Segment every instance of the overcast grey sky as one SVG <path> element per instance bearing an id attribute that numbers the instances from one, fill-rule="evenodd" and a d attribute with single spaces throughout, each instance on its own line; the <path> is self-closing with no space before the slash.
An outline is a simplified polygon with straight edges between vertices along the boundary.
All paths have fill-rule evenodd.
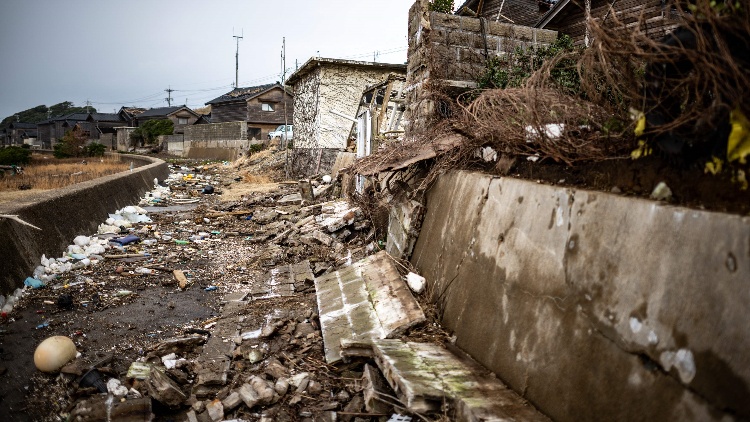
<path id="1" fill-rule="evenodd" d="M 232 89 L 235 78 L 235 35 L 245 35 L 239 43 L 239 86 L 253 86 L 280 80 L 281 69 L 280 58 L 282 37 L 286 37 L 287 67 L 294 69 L 296 59 L 301 65 L 312 56 L 372 61 L 376 50 L 379 62 L 402 63 L 406 60 L 408 10 L 413 2 L 409 0 L 273 0 L 224 0 L 206 1 L 184 0 L 0 0 L 0 119 L 41 104 L 49 106 L 64 101 L 71 101 L 80 107 L 88 100 L 101 112 L 112 112 L 125 104 L 146 107 L 167 106 L 165 89 L 172 87 L 173 104 L 185 104 L 194 108 Z"/>

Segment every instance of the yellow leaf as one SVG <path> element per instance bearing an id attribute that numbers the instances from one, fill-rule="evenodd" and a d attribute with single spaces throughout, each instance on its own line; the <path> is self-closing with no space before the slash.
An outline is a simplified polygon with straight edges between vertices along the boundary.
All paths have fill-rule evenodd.
<path id="1" fill-rule="evenodd" d="M 731 132 L 728 139 L 727 150 L 727 160 L 730 162 L 737 160 L 742 164 L 746 164 L 746 156 L 750 154 L 750 123 L 745 115 L 737 108 L 730 113 Z"/>
<path id="2" fill-rule="evenodd" d="M 638 118 L 634 132 L 635 136 L 638 137 L 642 136 L 645 130 L 646 126 L 646 119 L 644 114 L 642 113 L 641 112 Z"/>
<path id="3" fill-rule="evenodd" d="M 710 173 L 714 175 L 718 174 L 722 171 L 722 167 L 723 161 L 715 156 L 712 156 L 712 160 L 707 162 L 706 163 L 704 169 L 704 173 Z"/>
<path id="4" fill-rule="evenodd" d="M 636 159 L 650 155 L 652 153 L 652 149 L 647 145 L 646 141 L 640 139 L 638 142 L 639 147 L 631 152 L 631 159 Z"/>

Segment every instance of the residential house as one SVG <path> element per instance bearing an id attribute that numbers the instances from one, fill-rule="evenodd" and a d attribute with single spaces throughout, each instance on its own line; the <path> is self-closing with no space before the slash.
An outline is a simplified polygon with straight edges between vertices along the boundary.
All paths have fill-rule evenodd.
<path id="1" fill-rule="evenodd" d="M 391 73 L 406 75 L 406 65 L 356 61 L 326 58 L 312 58 L 289 77 L 287 84 L 294 89 L 294 148 L 322 148 L 343 149 L 347 148 L 350 135 L 363 92 L 367 87 L 387 79 Z"/>
<path id="2" fill-rule="evenodd" d="M 153 108 L 145 111 L 135 116 L 136 126 L 140 126 L 145 122 L 149 120 L 162 119 L 168 119 L 172 121 L 174 125 L 174 134 L 183 134 L 185 126 L 191 125 L 196 123 L 200 116 L 192 110 L 186 106 L 175 106 L 169 107 Z"/>
<path id="3" fill-rule="evenodd" d="M 591 0 L 585 3 L 567 0 L 559 0 L 534 26 L 538 28 L 555 30 L 562 34 L 568 35 L 579 45 L 590 45 L 591 37 L 586 17 L 589 16 L 593 19 L 600 22 L 610 19 L 610 22 L 616 20 L 625 24 L 625 28 L 632 28 L 640 24 L 650 38 L 657 39 L 662 38 L 678 24 L 679 15 L 674 7 L 664 0 L 648 0 L 636 2 L 631 1 L 623 2 L 615 2 L 604 0 Z"/>
<path id="4" fill-rule="evenodd" d="M 38 134 L 36 123 L 13 122 L 7 127 L 6 131 L 5 144 L 8 145 L 20 145 L 26 143 L 31 144 L 36 141 Z"/>
<path id="5" fill-rule="evenodd" d="M 356 113 L 357 118 L 363 124 L 369 124 L 363 139 L 368 143 L 373 137 L 376 141 L 403 138 L 404 128 L 404 116 L 406 96 L 405 89 L 406 75 L 393 73 L 382 81 L 366 88 L 363 92 L 358 111 Z M 362 153 L 358 144 L 357 152 Z"/>
<path id="6" fill-rule="evenodd" d="M 56 143 L 62 140 L 66 132 L 73 129 L 76 124 L 80 124 L 85 133 L 91 134 L 91 125 L 87 120 L 89 114 L 85 113 L 74 113 L 56 117 L 44 121 L 37 124 L 38 132 L 38 139 L 44 148 L 51 148 Z"/>
<path id="7" fill-rule="evenodd" d="M 293 114 L 293 96 L 280 83 L 276 83 L 252 87 L 238 88 L 206 103 L 211 106 L 211 123 L 218 123 L 241 121 L 246 121 L 248 125 L 248 138 L 265 139 L 270 131 L 274 130 L 277 126 L 291 121 Z"/>
<path id="8" fill-rule="evenodd" d="M 550 9 L 558 0 L 467 0 L 464 4 L 457 9 L 456 14 L 461 16 L 482 17 L 492 21 L 524 26 L 534 26 Z"/>
<path id="9" fill-rule="evenodd" d="M 553 30 L 569 36 L 579 45 L 590 45 L 591 37 L 586 22 L 587 15 L 596 20 L 612 19 L 610 8 L 614 11 L 614 17 L 628 26 L 637 25 L 639 21 L 644 22 L 648 33 L 654 38 L 661 38 L 676 25 L 677 13 L 665 0 L 626 1 L 622 2 L 607 0 L 574 1 L 568 0 L 468 0 L 456 11 L 456 15 L 482 17 L 491 21 L 509 23 L 541 29 Z"/>

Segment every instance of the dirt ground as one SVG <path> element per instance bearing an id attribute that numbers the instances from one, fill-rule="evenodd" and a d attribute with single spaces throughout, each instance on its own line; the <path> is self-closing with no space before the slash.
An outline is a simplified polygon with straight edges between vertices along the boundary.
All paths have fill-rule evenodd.
<path id="1" fill-rule="evenodd" d="M 261 164 L 248 159 L 241 167 L 222 164 L 200 166 L 196 174 L 208 175 L 218 194 L 204 195 L 193 186 L 173 186 L 175 192 L 189 192 L 199 203 L 148 207 L 151 223 L 135 224 L 133 233 L 143 239 L 163 236 L 153 245 L 136 244 L 128 246 L 126 252 L 148 256 L 105 260 L 94 266 L 68 272 L 42 289 L 28 290 L 10 314 L 0 322 L 0 421 L 41 421 L 78 420 L 97 420 L 96 415 L 85 416 L 79 408 L 97 401 L 96 391 L 78 384 L 82 374 L 95 367 L 108 378 L 120 379 L 129 388 L 147 393 L 143 383 L 125 376 L 135 360 L 146 360 L 159 345 L 171 339 L 197 336 L 206 341 L 226 315 L 221 314 L 222 304 L 234 293 L 253 290 L 271 269 L 308 260 L 316 276 L 334 269 L 348 254 L 355 259 L 364 257 L 369 225 L 341 240 L 336 248 L 301 244 L 291 240 L 281 246 L 266 239 L 274 236 L 273 224 L 289 224 L 303 218 L 299 204 L 280 207 L 276 202 L 283 196 L 299 192 L 296 183 L 273 183 L 266 175 L 282 161 L 263 155 Z M 362 399 L 362 360 L 335 367 L 325 364 L 314 288 L 290 296 L 262 298 L 236 313 L 248 331 L 275 318 L 276 332 L 262 340 L 238 340 L 225 387 L 195 391 L 201 345 L 179 349 L 178 356 L 190 362 L 168 373 L 190 395 L 182 404 L 170 407 L 155 401 L 152 409 L 157 421 L 185 420 L 191 410 L 200 421 L 208 420 L 206 405 L 215 399 L 224 399 L 255 374 L 272 379 L 280 374 L 269 375 L 269 362 L 285 376 L 309 373 L 309 384 L 304 394 L 286 394 L 273 404 L 252 408 L 242 405 L 226 413 L 225 419 L 266 420 L 328 420 L 336 410 L 340 420 L 378 420 L 378 415 L 366 417 Z M 40 373 L 33 364 L 34 349 L 43 339 L 56 335 L 72 337 L 80 356 L 60 374 Z M 427 323 L 412 330 L 411 339 L 444 341 L 446 337 L 437 324 Z M 259 216 L 269 209 L 279 209 L 286 221 L 263 222 Z M 206 240 L 179 245 L 174 240 L 190 238 L 200 232 L 211 233 Z M 189 283 L 181 290 L 172 272 L 176 268 L 185 272 Z M 264 352 L 262 362 L 251 363 L 246 356 L 255 349 Z M 180 163 L 172 171 L 195 167 L 198 163 Z M 72 306 L 61 306 L 65 294 L 72 299 Z M 146 266 L 153 274 L 137 273 Z"/>
<path id="2" fill-rule="evenodd" d="M 732 181 L 731 173 L 727 170 L 717 175 L 706 174 L 699 166 L 679 166 L 655 155 L 637 160 L 622 159 L 592 163 L 582 163 L 572 167 L 552 162 L 537 163 L 518 160 L 507 174 L 514 177 L 537 181 L 551 185 L 563 186 L 578 189 L 588 189 L 634 197 L 648 198 L 659 183 L 664 182 L 671 189 L 672 197 L 665 201 L 671 205 L 684 206 L 690 208 L 744 215 L 750 215 L 750 189 L 742 190 L 739 184 Z M 501 175 L 506 175 L 491 165 L 484 165 L 481 170 Z"/>

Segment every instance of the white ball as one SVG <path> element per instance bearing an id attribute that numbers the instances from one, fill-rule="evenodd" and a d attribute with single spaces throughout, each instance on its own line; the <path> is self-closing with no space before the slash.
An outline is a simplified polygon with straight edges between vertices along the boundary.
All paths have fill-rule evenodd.
<path id="1" fill-rule="evenodd" d="M 74 343 L 70 338 L 63 336 L 53 336 L 42 341 L 36 349 L 34 353 L 34 364 L 41 372 L 56 372 L 70 361 L 76 357 L 77 351 Z"/>

